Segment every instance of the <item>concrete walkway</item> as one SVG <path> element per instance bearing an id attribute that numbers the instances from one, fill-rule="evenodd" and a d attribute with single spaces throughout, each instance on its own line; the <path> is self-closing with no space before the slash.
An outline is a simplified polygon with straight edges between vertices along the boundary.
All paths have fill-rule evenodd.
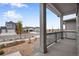
<path id="1" fill-rule="evenodd" d="M 77 51 L 76 40 L 64 39 L 65 40 L 60 40 L 58 43 L 53 45 L 48 48 L 48 53 L 44 55 L 47 56 L 76 56 L 77 55 Z"/>

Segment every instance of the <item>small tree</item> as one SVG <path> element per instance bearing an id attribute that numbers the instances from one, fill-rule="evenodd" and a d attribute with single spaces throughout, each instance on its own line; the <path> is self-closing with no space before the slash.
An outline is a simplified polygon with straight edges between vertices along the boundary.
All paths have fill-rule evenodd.
<path id="1" fill-rule="evenodd" d="M 28 27 L 28 37 L 30 33 L 29 28 Z M 31 39 L 29 37 L 29 42 L 27 43 L 31 43 Z"/>
<path id="2" fill-rule="evenodd" d="M 16 25 L 16 33 L 20 35 L 20 39 L 21 39 L 22 29 L 22 22 L 20 21 L 18 21 Z"/>
<path id="3" fill-rule="evenodd" d="M 18 23 L 16 23 L 16 26 L 15 31 L 17 35 L 19 34 L 18 31 L 18 25 L 17 27 Z"/>

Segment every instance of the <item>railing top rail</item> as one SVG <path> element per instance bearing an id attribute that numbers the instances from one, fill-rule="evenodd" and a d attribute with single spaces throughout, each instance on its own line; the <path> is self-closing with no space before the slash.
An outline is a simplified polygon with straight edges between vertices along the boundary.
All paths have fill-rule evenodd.
<path id="1" fill-rule="evenodd" d="M 64 31 L 62 32 L 67 32 L 76 33 L 76 31 Z"/>
<path id="2" fill-rule="evenodd" d="M 61 33 L 61 31 L 59 32 L 55 32 L 47 33 L 47 35 L 56 34 L 57 33 Z"/>
<path id="3" fill-rule="evenodd" d="M 67 32 L 72 33 L 76 33 L 76 31 L 58 31 L 60 32 L 55 32 L 47 33 L 47 35 L 56 34 L 56 33 Z"/>

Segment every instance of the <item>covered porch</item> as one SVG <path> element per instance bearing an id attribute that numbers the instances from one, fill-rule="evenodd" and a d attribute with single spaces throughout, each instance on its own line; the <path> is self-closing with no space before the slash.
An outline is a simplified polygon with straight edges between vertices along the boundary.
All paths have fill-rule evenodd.
<path id="1" fill-rule="evenodd" d="M 40 50 L 39 48 L 40 51 L 41 52 L 36 55 L 40 55 L 55 56 L 64 56 L 62 55 L 67 56 L 72 56 L 79 55 L 79 38 L 78 40 L 79 34 L 79 30 L 78 32 L 79 28 L 79 4 L 73 3 L 45 3 L 47 4 L 44 3 L 40 4 Z M 47 33 L 46 30 L 46 24 L 47 26 L 46 21 L 46 8 L 47 8 L 57 15 L 59 18 L 60 16 L 60 32 L 51 33 Z M 67 32 L 63 30 L 63 16 L 73 14 L 75 13 L 76 15 L 76 31 L 72 32 Z M 74 38 L 76 39 L 72 40 L 73 38 L 72 36 L 72 39 L 70 39 L 66 38 L 66 34 L 65 36 L 66 33 L 70 34 L 70 33 L 74 35 L 76 37 Z"/>

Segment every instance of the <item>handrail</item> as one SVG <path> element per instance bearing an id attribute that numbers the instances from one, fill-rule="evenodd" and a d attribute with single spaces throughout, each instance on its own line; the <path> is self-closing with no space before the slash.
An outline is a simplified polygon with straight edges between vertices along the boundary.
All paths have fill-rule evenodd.
<path id="1" fill-rule="evenodd" d="M 76 31 L 62 31 L 65 32 L 70 32 L 73 33 L 71 32 L 76 33 Z"/>
<path id="2" fill-rule="evenodd" d="M 60 32 L 50 32 L 52 33 L 47 33 L 47 35 L 58 33 L 62 33 Z"/>
<path id="3" fill-rule="evenodd" d="M 46 34 L 50 34 L 57 33 L 64 32 L 75 32 L 76 34 L 76 31 L 59 31 L 57 32 L 50 32 Z"/>

